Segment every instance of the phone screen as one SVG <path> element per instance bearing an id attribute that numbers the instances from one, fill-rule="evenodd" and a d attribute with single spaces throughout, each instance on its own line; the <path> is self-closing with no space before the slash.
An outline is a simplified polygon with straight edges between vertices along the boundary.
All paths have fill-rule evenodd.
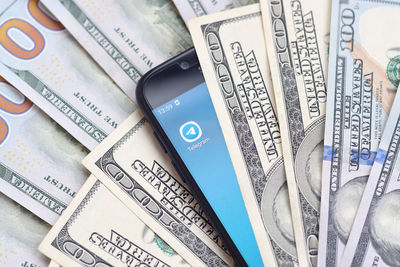
<path id="1" fill-rule="evenodd" d="M 241 194 L 234 170 L 216 114 L 205 83 L 201 83 L 190 90 L 154 109 L 153 112 L 158 121 L 195 180 L 238 249 L 249 266 L 263 266 L 262 260 L 256 242 L 255 238 Z"/>

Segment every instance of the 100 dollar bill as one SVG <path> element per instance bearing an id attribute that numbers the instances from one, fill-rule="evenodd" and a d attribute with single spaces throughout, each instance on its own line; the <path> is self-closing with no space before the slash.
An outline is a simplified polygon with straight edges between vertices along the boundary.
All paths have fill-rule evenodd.
<path id="1" fill-rule="evenodd" d="M 331 29 L 329 83 L 325 134 L 321 204 L 320 235 L 318 258 L 318 266 L 341 266 L 340 261 L 366 184 L 375 158 L 378 151 L 378 146 L 395 94 L 398 83 L 399 45 L 398 37 L 400 33 L 397 27 L 392 27 L 397 23 L 400 6 L 398 1 L 333 1 Z"/>
<path id="2" fill-rule="evenodd" d="M 400 95 L 398 92 L 385 127 L 376 157 L 363 195 L 360 204 L 343 256 L 340 262 L 340 266 L 350 266 L 354 267 L 369 266 L 375 266 L 379 267 L 388 266 L 400 266 L 400 256 L 399 252 L 400 240 L 400 230 L 398 226 L 400 205 L 400 159 L 399 155 L 400 151 Z"/>
<path id="3" fill-rule="evenodd" d="M 53 224 L 65 209 L 87 177 L 87 172 L 80 162 L 87 154 L 86 150 L 58 125 L 8 83 L 0 77 L 0 144 L 1 148 L 0 157 L 0 191 L 16 201 L 47 222 Z"/>
<path id="4" fill-rule="evenodd" d="M 150 69 L 179 53 L 184 51 L 192 46 L 191 39 L 171 0 L 160 0 L 142 1 L 120 0 L 93 1 L 89 2 L 85 0 L 41 0 L 49 10 L 55 14 L 77 40 L 91 55 L 98 63 L 123 90 L 131 99 L 135 99 L 135 89 L 140 77 Z"/>
<path id="5" fill-rule="evenodd" d="M 173 0 L 173 1 L 184 21 L 197 17 L 202 16 L 213 13 L 220 12 L 224 10 L 233 8 L 234 6 L 232 0 L 216 0 L 218 1 L 212 0 Z"/>
<path id="6" fill-rule="evenodd" d="M 92 149 L 99 143 L 123 120 L 134 110 L 135 106 L 105 74 L 65 30 L 63 26 L 52 17 L 37 0 L 5 0 L 0 2 L 0 74 L 57 122 L 87 148 Z"/>
<path id="7" fill-rule="evenodd" d="M 259 0 L 232 0 L 233 3 L 235 7 L 239 7 L 253 4 L 258 3 L 259 3 Z"/>
<path id="8" fill-rule="evenodd" d="M 196 266 L 216 265 L 221 266 L 233 265 L 232 259 L 225 250 L 219 233 L 213 228 L 196 200 L 190 191 L 176 174 L 170 160 L 159 145 L 150 126 L 141 113 L 136 111 L 115 131 L 109 137 L 84 159 L 83 164 L 146 224 L 151 229 L 164 240 L 191 265 Z"/>
<path id="9" fill-rule="evenodd" d="M 180 13 L 180 14 L 185 21 L 187 21 L 192 18 L 203 16 L 209 14 L 215 13 L 230 9 L 236 7 L 247 5 L 258 2 L 257 0 L 173 0 L 173 1 Z"/>
<path id="10" fill-rule="evenodd" d="M 297 264 L 296 250 L 291 218 L 281 146 L 279 126 L 277 120 L 276 109 L 270 75 L 264 37 L 260 6 L 257 4 L 199 18 L 189 21 L 189 26 L 211 98 L 213 102 L 232 161 L 243 197 L 263 261 L 266 266 L 293 266 Z"/>
<path id="11" fill-rule="evenodd" d="M 329 26 L 330 0 L 316 1 L 311 0 L 289 1 L 281 0 L 277 1 L 261 0 L 266 41 L 268 51 L 280 127 L 281 126 L 283 154 L 296 242 L 298 259 L 301 266 L 317 266 L 320 199 L 320 190 L 323 149 L 323 139 L 325 116 L 325 105 L 327 98 L 327 79 Z"/>
<path id="12" fill-rule="evenodd" d="M 90 176 L 61 218 L 56 223 L 39 246 L 40 251 L 63 266 L 170 266 L 190 266 L 161 239 L 155 234 L 94 176 Z"/>

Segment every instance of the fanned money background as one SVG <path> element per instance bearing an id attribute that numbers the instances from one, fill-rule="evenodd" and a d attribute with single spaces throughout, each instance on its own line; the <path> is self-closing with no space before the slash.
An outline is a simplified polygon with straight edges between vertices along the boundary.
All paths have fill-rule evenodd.
<path id="1" fill-rule="evenodd" d="M 133 2 L 129 1 L 65 1 L 7 0 L 0 2 L 0 40 L 1 46 L 0 97 L 0 184 L 2 211 L 8 216 L 3 216 L 0 245 L 0 263 L 9 266 L 56 266 L 36 249 L 50 228 L 65 211 L 73 198 L 83 193 L 79 191 L 89 174 L 80 162 L 87 154 L 136 109 L 136 105 L 132 102 L 136 83 L 146 71 L 192 46 L 191 39 L 185 25 L 184 19 L 232 8 L 246 3 L 226 1 L 189 1 L 181 4 L 190 6 L 191 10 L 179 8 L 183 19 L 172 1 L 162 0 Z M 175 266 L 188 264 L 159 237 L 144 225 L 143 236 L 145 244 L 153 244 L 153 249 L 162 264 Z M 177 261 L 162 261 L 162 257 L 172 257 L 177 256 Z M 201 7 L 202 13 L 191 11 L 196 5 Z M 81 259 L 81 263 L 86 260 L 85 253 Z M 23 208 L 7 197 L 19 203 Z M 91 212 L 100 212 L 97 208 Z M 36 218 L 31 212 L 41 219 Z"/>
<path id="2" fill-rule="evenodd" d="M 0 211 L 0 266 L 231 266 L 235 264 L 216 230 L 153 136 L 151 127 L 137 108 L 135 94 L 137 82 L 150 69 L 194 46 L 223 132 L 263 261 L 265 266 L 400 266 L 400 159 L 400 97 L 396 94 L 400 79 L 400 2 L 379 0 L 275 0 L 1 0 L 0 5 Z"/>

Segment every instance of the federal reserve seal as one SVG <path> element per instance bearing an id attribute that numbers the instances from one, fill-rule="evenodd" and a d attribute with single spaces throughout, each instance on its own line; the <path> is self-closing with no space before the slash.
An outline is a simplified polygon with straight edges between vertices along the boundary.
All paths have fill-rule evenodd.
<path id="1" fill-rule="evenodd" d="M 155 240 L 156 243 L 159 248 L 165 253 L 169 255 L 173 255 L 177 253 L 165 242 L 165 241 L 161 239 L 158 235 L 154 234 Z"/>
<path id="2" fill-rule="evenodd" d="M 396 88 L 399 86 L 400 78 L 400 56 L 395 56 L 390 60 L 388 64 L 386 73 L 387 77 Z"/>

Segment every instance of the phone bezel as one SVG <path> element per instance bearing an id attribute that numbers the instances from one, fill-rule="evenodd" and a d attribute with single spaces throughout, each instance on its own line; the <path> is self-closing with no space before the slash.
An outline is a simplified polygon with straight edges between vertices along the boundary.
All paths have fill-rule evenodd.
<path id="1" fill-rule="evenodd" d="M 201 72 L 200 66 L 194 48 L 192 48 L 173 58 L 146 73 L 140 80 L 137 86 L 136 92 L 137 102 L 143 113 L 145 118 L 150 124 L 160 144 L 171 159 L 172 163 L 184 182 L 192 189 L 194 195 L 202 207 L 214 228 L 219 232 L 224 241 L 224 243 L 235 262 L 236 266 L 248 266 L 239 251 L 210 205 L 199 187 L 171 142 L 154 115 L 152 110 L 187 91 L 204 82 L 204 78 Z M 170 85 L 172 84 L 164 81 L 167 79 L 173 79 L 168 75 L 173 67 L 175 78 L 181 83 Z M 161 94 L 154 90 L 160 90 L 157 85 L 162 83 L 163 89 L 163 93 L 160 99 L 149 99 Z M 182 62 L 189 62 L 190 66 L 188 69 L 178 68 L 174 68 Z M 188 71 L 192 71 L 196 69 L 195 79 L 190 75 L 188 75 Z"/>

